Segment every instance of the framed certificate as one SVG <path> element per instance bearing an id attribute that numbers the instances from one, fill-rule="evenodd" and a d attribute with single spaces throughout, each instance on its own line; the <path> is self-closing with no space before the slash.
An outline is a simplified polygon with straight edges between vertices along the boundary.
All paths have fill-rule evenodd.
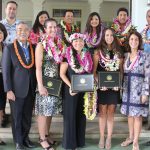
<path id="1" fill-rule="evenodd" d="M 44 76 L 43 78 L 43 82 L 44 88 L 45 86 L 48 91 L 49 95 L 51 95 L 55 96 L 60 97 L 60 93 L 62 84 L 62 80 L 60 79 L 58 79 L 47 77 Z"/>
<path id="2" fill-rule="evenodd" d="M 110 88 L 117 87 L 121 87 L 121 83 L 120 72 L 114 71 L 103 71 L 105 72 L 101 71 L 99 72 L 98 73 L 98 86 L 99 88 L 104 87 Z"/>
<path id="3" fill-rule="evenodd" d="M 80 75 L 72 75 L 71 80 L 71 88 L 72 92 L 89 92 L 93 91 L 94 87 L 94 75 L 92 74 L 84 74 Z"/>

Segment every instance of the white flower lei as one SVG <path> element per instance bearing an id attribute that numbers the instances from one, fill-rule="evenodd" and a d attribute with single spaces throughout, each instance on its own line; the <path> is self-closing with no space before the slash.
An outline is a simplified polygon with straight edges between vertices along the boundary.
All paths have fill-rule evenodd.
<path id="1" fill-rule="evenodd" d="M 107 53 L 106 56 L 103 55 L 101 51 L 100 52 L 100 62 L 99 60 L 100 65 L 108 71 L 115 71 L 119 70 L 120 62 L 120 58 L 119 60 L 118 55 L 116 52 L 113 59 L 110 59 L 110 57 Z"/>

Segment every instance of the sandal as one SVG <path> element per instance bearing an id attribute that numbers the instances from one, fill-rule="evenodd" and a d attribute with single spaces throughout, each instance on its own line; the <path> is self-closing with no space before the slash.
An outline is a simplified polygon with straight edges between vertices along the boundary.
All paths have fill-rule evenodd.
<path id="1" fill-rule="evenodd" d="M 104 138 L 103 141 L 101 138 L 98 145 L 98 146 L 100 149 L 104 149 Z"/>
<path id="2" fill-rule="evenodd" d="M 109 140 L 107 137 L 105 145 L 105 149 L 110 150 L 111 148 L 111 137 Z"/>
<path id="3" fill-rule="evenodd" d="M 57 141 L 53 141 L 49 139 L 50 136 L 49 135 L 45 135 L 46 139 L 47 137 L 47 142 L 51 145 L 53 145 L 51 146 L 57 145 Z"/>
<path id="4" fill-rule="evenodd" d="M 127 139 L 121 143 L 121 146 L 124 147 L 128 146 L 133 143 L 133 140 L 129 138 L 125 138 Z"/>
<path id="5" fill-rule="evenodd" d="M 43 147 L 41 143 L 43 142 L 47 142 L 48 143 L 46 138 L 44 139 L 39 139 L 39 142 L 43 149 L 44 150 L 54 150 L 52 146 L 53 145 L 46 146 L 48 147 Z"/>

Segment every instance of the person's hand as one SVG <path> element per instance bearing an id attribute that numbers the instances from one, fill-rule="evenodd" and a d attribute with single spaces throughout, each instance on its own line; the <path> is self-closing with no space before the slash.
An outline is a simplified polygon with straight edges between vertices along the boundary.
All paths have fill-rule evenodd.
<path id="1" fill-rule="evenodd" d="M 7 100 L 10 100 L 15 101 L 15 99 L 16 99 L 14 94 L 13 91 L 8 91 L 7 94 Z"/>
<path id="2" fill-rule="evenodd" d="M 104 91 L 109 90 L 105 87 L 100 88 L 101 91 Z"/>
<path id="3" fill-rule="evenodd" d="M 48 96 L 48 92 L 46 88 L 44 86 L 40 86 L 38 87 L 39 93 L 40 95 L 44 96 Z"/>
<path id="4" fill-rule="evenodd" d="M 146 95 L 142 95 L 141 98 L 141 103 L 143 104 L 147 102 L 148 102 L 148 96 Z"/>
<path id="5" fill-rule="evenodd" d="M 71 89 L 72 88 L 69 88 L 69 92 L 71 96 L 73 96 L 77 94 L 78 93 L 73 93 Z"/>
<path id="6" fill-rule="evenodd" d="M 119 87 L 113 87 L 114 92 L 115 91 L 119 91 Z"/>

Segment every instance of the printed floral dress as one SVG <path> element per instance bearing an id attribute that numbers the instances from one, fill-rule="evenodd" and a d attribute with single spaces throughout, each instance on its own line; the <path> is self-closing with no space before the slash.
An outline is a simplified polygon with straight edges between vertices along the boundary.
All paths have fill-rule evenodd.
<path id="1" fill-rule="evenodd" d="M 124 73 L 124 74 L 123 93 L 121 111 L 121 113 L 126 115 L 129 116 L 140 116 L 147 117 L 148 113 L 148 102 L 144 104 L 141 103 L 141 96 L 144 95 L 148 95 L 149 97 L 150 89 L 150 59 L 149 55 L 141 51 L 139 53 L 139 57 L 138 61 L 135 62 L 133 69 L 129 70 L 126 68 L 130 65 L 129 59 L 125 55 Z M 127 67 L 126 66 L 127 64 Z"/>
<path id="2" fill-rule="evenodd" d="M 36 96 L 35 110 L 35 114 L 38 115 L 51 116 L 57 114 L 59 114 L 62 110 L 62 102 L 61 98 L 60 98 L 53 96 L 42 96 L 38 94 L 40 93 L 37 93 Z M 50 58 L 46 52 L 45 50 L 44 52 L 44 60 L 42 68 L 43 76 L 52 77 L 58 78 L 59 74 L 59 68 L 58 64 L 56 64 L 53 58 Z"/>

